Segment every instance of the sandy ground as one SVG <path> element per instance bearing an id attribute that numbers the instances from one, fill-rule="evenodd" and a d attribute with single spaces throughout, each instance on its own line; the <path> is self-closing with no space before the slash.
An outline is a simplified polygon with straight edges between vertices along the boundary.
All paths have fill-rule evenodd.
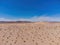
<path id="1" fill-rule="evenodd" d="M 55 23 L 41 22 L 37 22 L 35 23 L 0 23 L 0 45 L 60 45 L 60 23 Z"/>

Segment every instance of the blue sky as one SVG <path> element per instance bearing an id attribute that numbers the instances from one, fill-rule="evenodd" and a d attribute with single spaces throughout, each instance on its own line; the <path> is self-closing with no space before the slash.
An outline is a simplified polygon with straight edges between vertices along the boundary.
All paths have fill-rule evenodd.
<path id="1" fill-rule="evenodd" d="M 44 17 L 48 16 L 46 17 L 52 17 L 56 16 L 60 17 L 60 0 L 0 0 L 0 18 L 14 19 L 25 18 L 31 18 L 36 16 L 37 17 L 46 16 Z"/>

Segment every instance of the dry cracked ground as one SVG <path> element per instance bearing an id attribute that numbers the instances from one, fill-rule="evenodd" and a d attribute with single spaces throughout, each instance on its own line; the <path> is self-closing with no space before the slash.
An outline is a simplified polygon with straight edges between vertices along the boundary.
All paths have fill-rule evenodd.
<path id="1" fill-rule="evenodd" d="M 41 22 L 37 22 L 35 23 L 0 23 L 0 45 L 60 45 L 60 23 L 55 23 Z"/>

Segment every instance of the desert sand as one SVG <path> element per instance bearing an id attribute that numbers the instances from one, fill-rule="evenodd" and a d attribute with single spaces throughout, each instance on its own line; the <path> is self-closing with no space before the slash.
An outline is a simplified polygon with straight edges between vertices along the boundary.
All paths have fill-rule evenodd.
<path id="1" fill-rule="evenodd" d="M 60 23 L 56 23 L 52 22 L 54 23 L 50 22 L 51 23 L 47 22 L 37 22 L 35 23 L 0 23 L 0 45 L 60 45 Z"/>

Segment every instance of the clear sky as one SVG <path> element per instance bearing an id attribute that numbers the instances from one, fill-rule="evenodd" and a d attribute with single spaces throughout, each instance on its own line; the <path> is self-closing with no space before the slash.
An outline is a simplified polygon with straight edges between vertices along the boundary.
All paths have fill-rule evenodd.
<path id="1" fill-rule="evenodd" d="M 48 16 L 52 16 L 56 15 L 56 14 L 60 14 L 60 0 L 0 0 L 0 18 L 12 18 L 10 19 L 15 18 L 13 19 L 21 18 L 30 18 L 34 16 L 40 16 L 48 14 L 46 15 Z M 60 15 L 58 15 L 59 17 Z"/>

